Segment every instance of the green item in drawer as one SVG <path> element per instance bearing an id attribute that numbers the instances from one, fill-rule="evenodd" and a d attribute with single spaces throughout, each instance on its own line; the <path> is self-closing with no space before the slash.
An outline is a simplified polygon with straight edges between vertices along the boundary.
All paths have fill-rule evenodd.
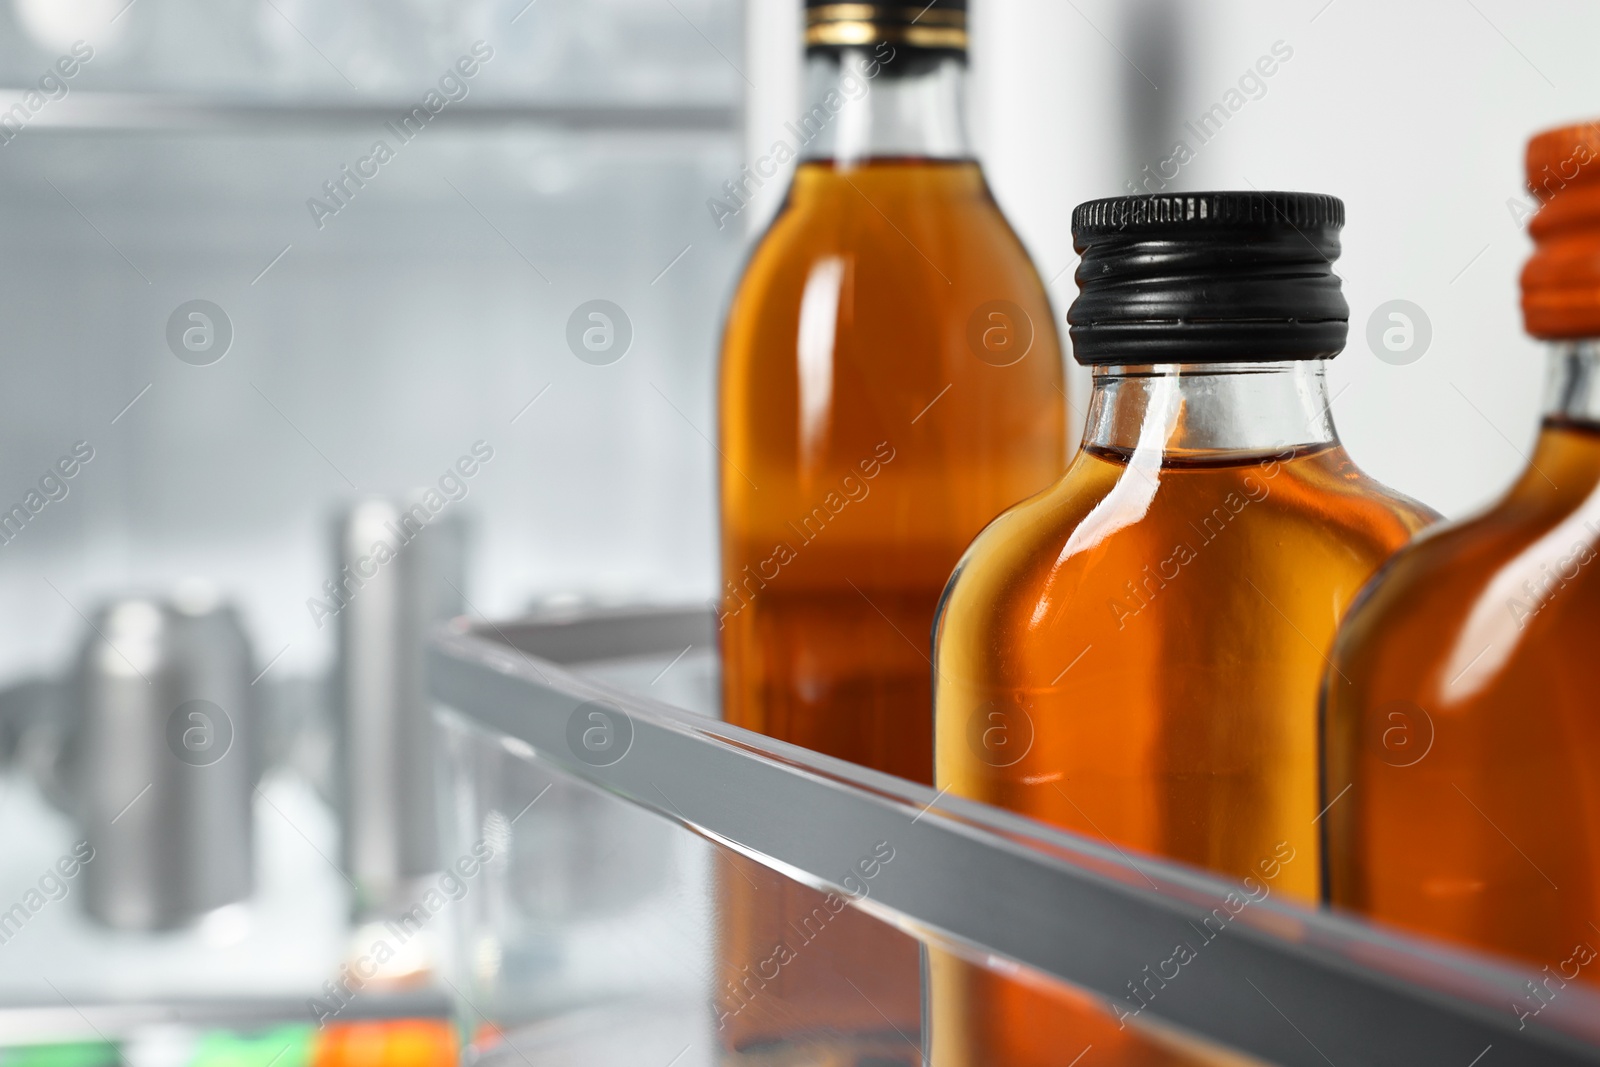
<path id="1" fill-rule="evenodd" d="M 69 1042 L 0 1047 L 0 1067 L 115 1067 L 121 1061 L 115 1044 L 97 1041 Z"/>
<path id="2" fill-rule="evenodd" d="M 197 1043 L 189 1067 L 309 1067 L 312 1038 L 315 1030 L 310 1024 L 294 1024 L 246 1035 L 220 1030 L 204 1032 Z M 10 1067 L 9 1063 L 0 1063 L 0 1067 Z"/>

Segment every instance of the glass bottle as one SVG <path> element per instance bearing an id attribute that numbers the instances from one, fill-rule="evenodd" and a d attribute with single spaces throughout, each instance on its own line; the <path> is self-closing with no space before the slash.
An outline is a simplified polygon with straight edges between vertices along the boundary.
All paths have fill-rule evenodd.
<path id="1" fill-rule="evenodd" d="M 928 637 L 940 591 L 966 543 L 998 511 L 1049 484 L 1065 465 L 1064 384 L 1058 337 L 1044 288 L 1023 248 L 998 209 L 967 143 L 962 114 L 966 64 L 965 0 L 904 8 L 810 3 L 804 114 L 769 156 L 802 159 L 781 212 L 754 251 L 731 307 L 724 340 L 720 400 L 723 593 L 720 609 L 726 719 L 772 736 L 921 782 L 932 780 Z"/>
<path id="2" fill-rule="evenodd" d="M 1521 958 L 1550 977 L 1512 1006 L 1526 1020 L 1571 980 L 1600 981 L 1600 808 L 1600 673 L 1593 652 L 1600 644 L 1600 583 L 1594 563 L 1600 538 L 1600 236 L 1595 224 L 1600 182 L 1586 165 L 1600 158 L 1600 131 L 1593 124 L 1550 131 L 1528 145 L 1528 180 L 1542 204 L 1530 227 L 1537 249 L 1521 278 L 1527 331 L 1550 343 L 1543 422 L 1528 467 L 1500 500 L 1475 517 L 1440 527 L 1393 559 L 1340 631 L 1325 691 L 1325 791 L 1329 897 L 1333 904 L 1435 936 Z"/>
<path id="3" fill-rule="evenodd" d="M 997 208 L 968 144 L 962 114 L 966 69 L 966 0 L 889 6 L 807 2 L 805 111 L 729 193 L 740 194 L 791 157 L 800 161 L 786 200 L 752 255 L 727 317 L 721 371 L 720 424 L 723 589 L 719 617 L 727 721 L 918 782 L 932 780 L 929 632 L 943 583 L 967 542 L 996 512 L 1049 484 L 1065 465 L 1064 381 L 1059 341 L 1044 289 L 1023 247 Z M 921 962 L 917 942 L 847 907 L 810 938 L 823 898 L 739 857 L 721 868 L 718 1027 L 723 1046 L 737 1051 L 790 1049 L 819 1062 L 901 1062 L 922 1022 Z M 712 211 L 743 209 L 740 195 Z"/>
<path id="4" fill-rule="evenodd" d="M 1182 860 L 1240 881 L 1253 900 L 1268 892 L 1314 902 L 1319 889 L 1317 694 L 1337 622 L 1364 583 L 1387 557 L 1436 515 L 1363 475 L 1340 445 L 1331 417 L 1324 362 L 1343 347 L 1348 312 L 1332 270 L 1344 209 L 1338 199 L 1303 194 L 1215 193 L 1129 198 L 1083 204 L 1074 214 L 1081 293 L 1069 316 L 1076 358 L 1093 366 L 1094 386 L 1082 448 L 1062 480 L 992 522 L 966 552 L 945 593 L 936 633 L 936 783 L 954 794 L 988 802 L 1126 848 Z M 958 965 L 948 980 L 935 969 L 935 1048 L 952 1062 L 1047 1063 L 1049 1042 L 1014 1021 L 1030 1014 L 1027 992 Z M 961 1050 L 938 1045 L 940 1027 L 964 1035 Z M 1138 1014 L 1141 1002 L 1132 993 L 1117 1015 Z"/>

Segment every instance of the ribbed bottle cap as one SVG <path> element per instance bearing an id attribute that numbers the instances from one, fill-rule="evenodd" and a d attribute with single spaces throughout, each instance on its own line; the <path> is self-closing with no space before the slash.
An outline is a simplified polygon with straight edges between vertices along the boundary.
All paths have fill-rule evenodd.
<path id="1" fill-rule="evenodd" d="M 935 0 L 925 6 L 921 2 L 893 3 L 838 3 L 825 0 L 806 0 L 806 44 L 809 49 L 871 46 L 883 42 L 915 49 L 965 52 L 968 46 L 967 23 L 967 0 Z"/>
<path id="2" fill-rule="evenodd" d="M 1349 311 L 1332 266 L 1339 253 L 1345 206 L 1338 198 L 1319 194 L 1251 191 L 1122 197 L 1087 202 L 1076 207 L 1072 221 L 1075 248 L 1082 258 L 1075 276 L 1081 292 L 1067 314 L 1075 359 L 1086 365 L 1265 361 L 1331 358 L 1344 348 Z"/>
<path id="3" fill-rule="evenodd" d="M 1529 140 L 1526 162 L 1528 188 L 1541 205 L 1528 226 L 1536 249 L 1522 272 L 1521 281 L 1525 329 L 1534 336 L 1547 339 L 1600 337 L 1600 122 L 1596 121 L 1547 131 Z"/>

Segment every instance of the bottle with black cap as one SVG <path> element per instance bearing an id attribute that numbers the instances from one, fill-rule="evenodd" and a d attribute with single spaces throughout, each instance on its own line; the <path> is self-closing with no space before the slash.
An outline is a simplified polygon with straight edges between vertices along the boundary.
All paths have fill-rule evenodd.
<path id="1" fill-rule="evenodd" d="M 1024 248 L 1001 215 L 969 146 L 962 117 L 967 41 L 967 0 L 919 0 L 904 4 L 810 3 L 805 4 L 806 86 L 800 111 L 712 202 L 719 224 L 738 222 L 749 194 L 787 161 L 799 164 L 785 204 L 754 250 L 731 307 L 723 344 L 720 395 L 722 590 L 718 611 L 727 721 L 885 772 L 927 782 L 932 772 L 931 686 L 926 642 L 944 582 L 968 542 L 995 513 L 1052 483 L 1067 459 L 1063 367 L 1049 300 Z M 735 857 L 720 868 L 722 890 L 717 1030 L 729 1050 L 802 1049 L 805 1062 L 902 1063 L 922 1020 L 917 942 L 831 896 L 780 878 L 761 865 Z M 875 872 L 895 846 L 879 841 L 861 860 Z"/>
<path id="2" fill-rule="evenodd" d="M 1093 390 L 1081 450 L 1062 480 L 1001 515 L 973 542 L 949 582 L 936 629 L 936 784 L 956 794 L 1009 808 L 1115 845 L 1170 857 L 1307 902 L 1319 897 L 1317 693 L 1337 624 L 1362 585 L 1386 558 L 1437 515 L 1357 470 L 1335 433 L 1324 368 L 1346 343 L 1348 310 L 1334 269 L 1345 206 L 1333 196 L 1271 192 L 1218 192 L 1117 198 L 1080 204 L 1072 216 L 1080 292 L 1068 315 L 1075 358 L 1093 369 Z M 976 995 L 972 1026 L 992 1062 L 1035 1062 L 1005 1042 L 1026 1038 L 984 1021 L 1013 1015 L 1009 1008 Z M 1117 1014 L 1140 1010 L 1137 987 Z M 1024 989 L 990 990 L 1002 1002 Z"/>
<path id="3" fill-rule="evenodd" d="M 1094 369 L 1094 385 L 1082 449 L 1066 475 L 1049 490 L 998 517 L 968 549 L 947 590 L 937 631 L 937 781 L 955 793 L 1018 809 L 1056 824 L 1237 877 L 1255 876 L 1276 856 L 1274 890 L 1314 901 L 1318 893 L 1317 689 L 1337 623 L 1366 578 L 1435 513 L 1371 480 L 1354 466 L 1335 433 L 1324 367 L 1345 345 L 1348 311 L 1334 269 L 1345 208 L 1334 197 L 1296 193 L 1221 193 L 1104 199 L 1079 206 L 1073 220 L 1080 292 L 1068 315 L 1075 358 Z"/>

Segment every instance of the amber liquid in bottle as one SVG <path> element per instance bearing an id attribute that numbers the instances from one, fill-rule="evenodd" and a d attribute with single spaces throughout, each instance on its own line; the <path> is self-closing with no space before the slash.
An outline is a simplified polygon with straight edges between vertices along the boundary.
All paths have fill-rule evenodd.
<path id="1" fill-rule="evenodd" d="M 1501 500 L 1479 516 L 1435 530 L 1397 557 L 1361 601 L 1340 636 L 1327 682 L 1325 715 L 1328 871 L 1331 902 L 1407 928 L 1522 959 L 1564 980 L 1600 981 L 1600 846 L 1600 674 L 1594 653 L 1600 646 L 1600 348 L 1586 342 L 1564 346 L 1552 355 L 1551 402 L 1528 469 Z M 1523 1009 L 1534 1015 L 1541 1002 L 1529 995 Z"/>
<path id="2" fill-rule="evenodd" d="M 801 165 L 785 208 L 748 267 L 728 325 L 723 372 L 723 629 L 725 714 L 729 721 L 826 753 L 926 783 L 932 775 L 929 634 L 943 584 L 967 543 L 998 511 L 1049 484 L 1064 464 L 1063 386 L 1058 344 L 1045 295 L 1024 252 L 999 215 L 975 162 L 899 159 L 848 165 L 822 160 Z M 979 359 L 968 346 L 969 322 L 977 308 L 998 300 L 1011 301 L 1032 319 L 1032 350 L 1016 365 L 1000 367 Z"/>
<path id="3" fill-rule="evenodd" d="M 1092 1063 L 1112 1067 L 1261 1067 L 1261 1061 L 1194 1038 L 1171 1027 L 1149 1026 L 1120 1017 L 1115 1006 L 1068 986 L 1050 984 L 1016 974 L 1004 975 L 975 966 L 944 951 L 929 951 L 930 977 L 936 1003 L 930 1064 L 937 1067 L 1070 1067 L 1078 1056 L 1078 1067 Z"/>
<path id="4" fill-rule="evenodd" d="M 1317 694 L 1336 626 L 1359 589 L 1389 555 L 1435 516 L 1428 509 L 1378 485 L 1353 466 L 1329 423 L 1320 362 L 1256 366 L 1098 369 L 1085 446 L 1058 484 L 995 520 L 966 553 L 946 595 L 937 633 L 937 785 L 1119 846 L 1181 860 L 1304 902 L 1314 902 L 1319 891 Z M 935 984 L 936 1010 L 955 1014 L 972 1038 L 952 1062 L 1047 1063 L 1047 1048 L 1014 1020 L 1026 1015 L 1028 994 L 970 970 L 960 981 Z"/>
<path id="5" fill-rule="evenodd" d="M 924 783 L 932 777 L 931 628 L 941 589 L 967 542 L 999 511 L 1051 483 L 1065 465 L 1064 379 L 1058 337 L 1043 287 L 1023 247 L 1004 220 L 964 142 L 957 113 L 964 62 L 905 50 L 808 145 L 782 209 L 754 252 L 731 307 L 724 340 L 720 401 L 723 594 L 719 610 L 726 720 L 784 740 Z M 751 961 L 767 958 L 816 902 L 753 888 L 771 875 L 750 864 L 723 877 L 724 1040 L 738 1048 L 832 1033 L 920 1029 L 920 965 L 916 943 L 849 909 L 758 992 L 732 990 Z M 853 68 L 866 86 L 858 56 L 812 56 L 808 99 L 818 98 Z"/>

